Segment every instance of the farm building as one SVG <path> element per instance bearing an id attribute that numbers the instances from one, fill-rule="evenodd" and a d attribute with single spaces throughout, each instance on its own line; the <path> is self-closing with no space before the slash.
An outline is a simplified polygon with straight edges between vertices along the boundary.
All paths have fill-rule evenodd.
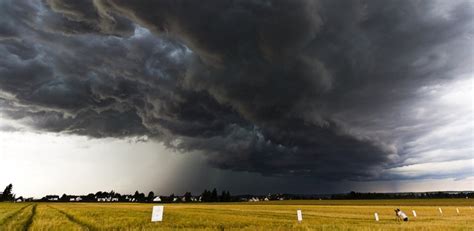
<path id="1" fill-rule="evenodd" d="M 250 202 L 257 202 L 261 200 L 257 197 L 253 197 L 248 200 Z"/>
<path id="2" fill-rule="evenodd" d="M 47 195 L 45 198 L 46 200 L 51 201 L 59 201 L 59 199 L 60 197 L 56 195 Z"/>

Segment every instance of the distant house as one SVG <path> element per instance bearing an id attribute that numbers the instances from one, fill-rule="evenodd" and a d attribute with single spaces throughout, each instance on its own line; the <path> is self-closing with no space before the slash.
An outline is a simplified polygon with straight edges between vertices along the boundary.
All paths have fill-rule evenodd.
<path id="1" fill-rule="evenodd" d="M 76 201 L 76 199 L 74 198 L 69 198 L 69 201 L 72 202 Z"/>
<path id="2" fill-rule="evenodd" d="M 56 195 L 48 195 L 44 198 L 48 201 L 59 201 L 59 199 L 60 197 Z"/>
<path id="3" fill-rule="evenodd" d="M 107 198 L 97 198 L 97 202 L 106 202 L 107 200 Z"/>
<path id="4" fill-rule="evenodd" d="M 112 198 L 111 201 L 114 202 L 118 202 L 119 200 L 119 198 Z"/>
<path id="5" fill-rule="evenodd" d="M 173 197 L 173 202 L 175 202 L 179 199 L 176 197 L 174 199 Z"/>
<path id="6" fill-rule="evenodd" d="M 153 202 L 161 202 L 161 198 L 158 196 L 156 196 L 153 200 Z"/>
<path id="7" fill-rule="evenodd" d="M 269 201 L 269 199 L 270 198 L 266 197 L 265 196 L 264 201 Z"/>
<path id="8" fill-rule="evenodd" d="M 75 201 L 82 201 L 82 198 L 81 197 L 77 197 L 76 196 Z"/>
<path id="9" fill-rule="evenodd" d="M 248 200 L 250 202 L 257 202 L 261 200 L 257 197 L 253 197 Z"/>
<path id="10" fill-rule="evenodd" d="M 23 198 L 19 198 L 14 201 L 18 203 L 25 201 L 23 199 Z"/>

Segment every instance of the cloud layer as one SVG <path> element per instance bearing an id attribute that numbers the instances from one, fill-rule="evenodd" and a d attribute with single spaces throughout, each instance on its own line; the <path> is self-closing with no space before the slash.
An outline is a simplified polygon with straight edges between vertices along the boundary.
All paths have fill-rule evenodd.
<path id="1" fill-rule="evenodd" d="M 146 136 L 164 143 L 169 147 L 184 152 L 196 151 L 205 155 L 209 164 L 218 168 L 259 173 L 271 176 L 299 176 L 335 180 L 360 180 L 428 177 L 424 174 L 400 175 L 405 166 L 432 162 L 470 160 L 473 152 L 472 96 L 474 5 L 472 1 L 278 1 L 166 0 L 148 1 L 106 0 L 84 1 L 61 0 L 33 1 L 15 1 L 1 0 L 0 8 L 0 111 L 3 116 L 14 119 L 37 130 L 77 134 L 95 137 L 115 137 Z M 446 171 L 450 177 L 473 175 L 472 169 L 464 168 L 458 172 Z M 459 97 L 452 102 L 449 97 Z"/>

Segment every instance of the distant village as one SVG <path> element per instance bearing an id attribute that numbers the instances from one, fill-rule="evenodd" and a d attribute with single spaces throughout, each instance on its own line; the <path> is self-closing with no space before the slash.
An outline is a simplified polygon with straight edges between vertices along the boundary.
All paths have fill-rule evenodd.
<path id="1" fill-rule="evenodd" d="M 217 189 L 209 190 L 205 190 L 199 195 L 194 195 L 190 192 L 187 192 L 183 195 L 178 195 L 172 194 L 168 196 L 158 195 L 151 191 L 147 194 L 137 191 L 133 194 L 121 194 L 114 191 L 106 192 L 101 191 L 94 193 L 90 193 L 86 195 L 72 195 L 64 194 L 60 196 L 58 195 L 47 195 L 39 199 L 19 197 L 12 193 L 12 185 L 10 184 L 5 188 L 4 193 L 0 193 L 0 201 L 6 201 L 23 202 L 28 201 L 51 202 L 126 202 L 149 203 L 174 203 L 197 202 L 230 202 L 247 201 L 251 202 L 275 200 L 285 200 L 284 196 L 279 194 L 263 196 L 255 196 L 251 195 L 241 196 L 232 196 L 229 191 L 222 191 L 218 193 Z"/>
<path id="2" fill-rule="evenodd" d="M 52 202 L 132 202 L 151 203 L 155 202 L 160 203 L 174 203 L 197 202 L 233 202 L 244 201 L 252 202 L 276 200 L 284 200 L 285 198 L 280 195 L 254 196 L 231 196 L 228 191 L 223 191 L 222 193 L 218 194 L 216 189 L 210 191 L 206 190 L 200 195 L 192 195 L 189 191 L 183 195 L 176 195 L 172 194 L 168 196 L 156 196 L 154 192 L 150 192 L 146 195 L 137 191 L 134 195 L 120 194 L 113 191 L 109 192 L 98 192 L 94 194 L 83 195 L 79 196 L 75 195 L 69 195 L 63 194 L 62 196 L 56 195 L 48 195 L 37 201 Z"/>
<path id="3" fill-rule="evenodd" d="M 199 195 L 194 195 L 190 192 L 187 192 L 183 195 L 176 195 L 172 194 L 168 196 L 157 195 L 152 191 L 146 194 L 137 191 L 133 194 L 121 194 L 114 191 L 106 192 L 101 191 L 94 193 L 90 193 L 86 195 L 46 195 L 40 199 L 26 198 L 21 196 L 17 197 L 13 192 L 13 185 L 9 184 L 2 193 L 0 191 L 0 201 L 21 202 L 33 201 L 46 202 L 124 202 L 147 203 L 185 203 L 192 202 L 196 203 L 201 202 L 249 202 L 295 200 L 303 199 L 310 200 L 326 200 L 330 199 L 334 200 L 383 199 L 415 199 L 452 198 L 474 198 L 474 191 L 431 192 L 427 192 L 387 193 L 362 193 L 351 191 L 350 193 L 338 194 L 316 194 L 312 195 L 302 194 L 278 194 L 256 195 L 240 195 L 232 196 L 229 191 L 223 191 L 219 194 L 217 189 L 209 190 L 205 190 Z"/>

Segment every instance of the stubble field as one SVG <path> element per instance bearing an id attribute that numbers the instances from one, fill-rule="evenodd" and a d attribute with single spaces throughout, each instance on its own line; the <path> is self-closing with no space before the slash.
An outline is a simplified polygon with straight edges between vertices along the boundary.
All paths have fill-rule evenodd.
<path id="1" fill-rule="evenodd" d="M 474 201 L 470 199 L 435 199 L 431 200 L 360 200 L 356 201 L 330 200 L 314 201 L 302 200 L 248 203 L 187 204 L 164 204 L 164 221 L 151 223 L 151 213 L 153 204 L 121 203 L 0 203 L 0 230 L 196 230 L 345 230 L 474 230 L 474 211 L 471 207 Z M 409 222 L 399 222 L 395 220 L 393 209 L 398 207 L 405 211 L 410 218 Z M 296 218 L 296 212 L 300 208 L 303 213 L 303 221 L 299 224 Z M 373 217 L 375 212 L 379 213 L 380 221 L 376 222 Z M 416 210 L 417 218 L 413 217 L 412 210 Z M 439 206 L 443 211 L 443 215 L 438 211 Z M 458 207 L 460 214 L 456 211 Z"/>

